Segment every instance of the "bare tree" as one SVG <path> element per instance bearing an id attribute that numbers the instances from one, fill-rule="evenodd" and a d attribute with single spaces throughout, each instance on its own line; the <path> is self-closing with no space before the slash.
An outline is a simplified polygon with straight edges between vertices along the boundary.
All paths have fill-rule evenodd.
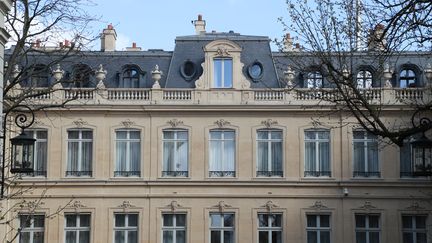
<path id="1" fill-rule="evenodd" d="M 430 97 L 423 99 L 408 99 L 404 101 L 404 106 L 409 107 L 399 116 L 386 107 L 387 103 L 379 97 L 374 96 L 373 90 L 358 84 L 356 79 L 358 74 L 353 72 L 359 64 L 366 62 L 377 69 L 375 79 L 383 81 L 373 89 L 383 90 L 391 86 L 391 81 L 394 77 L 392 67 L 406 51 L 426 51 L 417 52 L 417 56 L 427 59 L 432 58 L 430 53 L 431 47 L 432 2 L 428 0 L 367 0 L 362 2 L 358 0 L 317 0 L 313 1 L 293 0 L 287 0 L 289 19 L 280 19 L 286 31 L 295 35 L 295 39 L 302 44 L 302 54 L 288 49 L 292 66 L 300 72 L 313 65 L 319 69 L 321 75 L 328 81 L 328 85 L 331 89 L 320 89 L 319 98 L 336 106 L 339 112 L 344 113 L 348 117 L 354 117 L 356 121 L 362 128 L 399 146 L 403 146 L 405 139 L 419 133 L 425 132 L 431 129 L 432 105 Z M 430 84 L 423 88 L 426 94 L 431 95 Z M 288 35 L 284 41 L 292 41 Z M 332 95 L 322 95 L 327 92 L 332 92 Z M 398 118 L 388 119 L 389 115 Z M 279 42 L 281 49 L 284 44 Z"/>

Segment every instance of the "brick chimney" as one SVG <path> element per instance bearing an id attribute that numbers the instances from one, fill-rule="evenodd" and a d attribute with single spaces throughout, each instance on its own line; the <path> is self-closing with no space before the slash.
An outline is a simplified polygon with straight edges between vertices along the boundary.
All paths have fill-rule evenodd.
<path id="1" fill-rule="evenodd" d="M 379 24 L 372 30 L 370 30 L 370 32 L 368 40 L 368 50 L 370 51 L 374 51 L 385 50 L 386 46 L 387 46 L 387 42 L 385 38 L 384 33 L 385 26 L 381 24 Z"/>
<path id="2" fill-rule="evenodd" d="M 114 29 L 112 24 L 109 24 L 106 29 L 105 28 L 101 34 L 101 51 L 115 51 L 116 45 L 116 41 L 117 35 L 115 29 Z"/>
<path id="3" fill-rule="evenodd" d="M 132 47 L 126 47 L 126 51 L 141 51 L 141 47 L 137 47 L 136 42 L 133 42 L 132 45 Z"/>
<path id="4" fill-rule="evenodd" d="M 198 16 L 198 19 L 193 21 L 193 23 L 195 27 L 196 34 L 199 35 L 203 34 L 207 31 L 205 31 L 205 27 L 206 23 L 205 20 L 202 19 L 202 15 L 200 13 Z"/>

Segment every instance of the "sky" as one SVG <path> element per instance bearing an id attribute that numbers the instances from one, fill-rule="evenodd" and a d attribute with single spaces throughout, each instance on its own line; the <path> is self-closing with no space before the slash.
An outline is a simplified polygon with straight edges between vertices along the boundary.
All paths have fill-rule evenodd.
<path id="1" fill-rule="evenodd" d="M 202 14 L 206 24 L 206 31 L 227 32 L 231 30 L 237 33 L 248 35 L 268 36 L 272 40 L 276 38 L 280 39 L 283 35 L 283 27 L 276 19 L 287 16 L 287 12 L 285 0 L 119 0 L 91 0 L 96 5 L 87 7 L 89 13 L 100 16 L 100 21 L 95 23 L 94 29 L 99 26 L 99 32 L 112 22 L 117 34 L 117 50 L 121 50 L 135 42 L 144 50 L 151 49 L 163 49 L 169 51 L 174 50 L 175 36 L 194 35 L 195 31 L 191 21 L 197 19 L 197 14 Z M 277 50 L 276 46 L 272 43 L 272 49 Z"/>

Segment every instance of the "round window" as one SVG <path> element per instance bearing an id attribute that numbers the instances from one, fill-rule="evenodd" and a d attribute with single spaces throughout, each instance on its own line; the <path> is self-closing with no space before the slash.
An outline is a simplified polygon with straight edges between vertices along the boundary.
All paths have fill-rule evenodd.
<path id="1" fill-rule="evenodd" d="M 263 72 L 263 68 L 261 63 L 256 61 L 249 66 L 248 71 L 249 76 L 255 81 L 259 80 L 262 76 Z"/>
<path id="2" fill-rule="evenodd" d="M 189 81 L 193 79 L 196 73 L 197 69 L 195 63 L 189 60 L 188 60 L 184 62 L 181 67 L 180 70 L 181 75 L 185 78 L 186 81 Z"/>

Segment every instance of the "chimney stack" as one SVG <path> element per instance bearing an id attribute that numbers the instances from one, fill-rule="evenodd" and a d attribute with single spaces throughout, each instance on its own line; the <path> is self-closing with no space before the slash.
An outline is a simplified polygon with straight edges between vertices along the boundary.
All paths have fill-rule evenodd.
<path id="1" fill-rule="evenodd" d="M 137 47 L 136 42 L 133 42 L 132 45 L 132 47 L 126 47 L 126 51 L 141 51 L 141 47 Z"/>
<path id="2" fill-rule="evenodd" d="M 385 26 L 381 24 L 379 24 L 372 30 L 371 30 L 369 35 L 368 42 L 368 50 L 371 51 L 380 51 L 385 50 L 386 46 L 387 46 L 387 42 L 385 38 L 384 33 Z"/>
<path id="3" fill-rule="evenodd" d="M 289 51 L 293 51 L 293 39 L 291 38 L 289 33 L 287 33 L 284 39 L 284 51 L 291 52 Z"/>
<path id="4" fill-rule="evenodd" d="M 116 41 L 117 35 L 115 29 L 114 29 L 112 24 L 109 24 L 106 29 L 104 29 L 101 35 L 101 51 L 115 51 L 116 45 Z"/>
<path id="5" fill-rule="evenodd" d="M 198 19 L 193 21 L 193 23 L 195 27 L 196 34 L 199 35 L 203 34 L 207 31 L 205 31 L 205 27 L 206 23 L 205 20 L 202 19 L 202 15 L 200 13 L 198 16 Z"/>

